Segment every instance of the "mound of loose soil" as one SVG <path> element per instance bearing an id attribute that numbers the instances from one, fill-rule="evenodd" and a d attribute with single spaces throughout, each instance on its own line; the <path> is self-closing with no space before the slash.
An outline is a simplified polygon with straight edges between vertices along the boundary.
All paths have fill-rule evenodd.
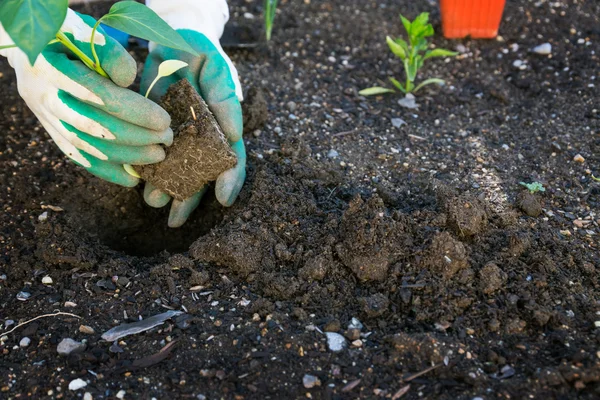
<path id="1" fill-rule="evenodd" d="M 171 115 L 174 137 L 173 144 L 165 149 L 166 155 L 165 159 L 160 163 L 135 167 L 142 178 L 178 200 L 184 200 L 198 192 L 208 183 L 216 180 L 221 173 L 234 167 L 237 162 L 237 157 L 229 145 L 219 125 L 205 102 L 187 79 L 182 79 L 169 87 L 166 93 L 161 100 L 161 106 Z"/>

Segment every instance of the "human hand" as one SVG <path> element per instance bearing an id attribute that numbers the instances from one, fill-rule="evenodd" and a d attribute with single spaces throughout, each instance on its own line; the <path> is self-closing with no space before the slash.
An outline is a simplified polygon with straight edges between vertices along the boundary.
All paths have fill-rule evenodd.
<path id="1" fill-rule="evenodd" d="M 95 41 L 100 63 L 111 79 L 104 78 L 88 68 L 71 54 L 69 50 L 58 42 L 47 46 L 32 67 L 24 53 L 17 49 L 3 50 L 0 54 L 7 56 L 10 64 L 16 71 L 19 93 L 61 150 L 76 163 L 98 177 L 123 186 L 132 187 L 138 183 L 138 179 L 125 171 L 122 164 L 144 165 L 162 161 L 166 155 L 160 144 L 171 145 L 174 136 L 170 128 L 170 116 L 157 104 L 126 88 L 133 83 L 138 69 L 134 60 L 121 45 L 100 30 L 96 35 Z M 61 29 L 79 50 L 91 57 L 90 40 L 95 19 L 68 10 L 66 19 Z M 9 37 L 0 27 L 0 39 Z"/>
<path id="2" fill-rule="evenodd" d="M 220 47 L 201 33 L 191 30 L 179 30 L 179 32 L 200 56 L 194 56 L 188 53 L 160 46 L 151 49 L 142 76 L 141 93 L 145 93 L 158 71 L 158 67 L 163 61 L 177 59 L 188 63 L 188 67 L 181 69 L 171 76 L 161 79 L 153 88 L 149 97 L 158 102 L 172 84 L 183 78 L 188 79 L 205 101 L 222 129 L 238 159 L 237 166 L 222 173 L 216 181 L 215 192 L 217 200 L 224 206 L 232 206 L 238 195 L 246 178 L 246 154 L 242 136 L 243 125 L 240 101 L 241 90 L 235 69 Z M 178 227 L 184 224 L 190 215 L 198 205 L 207 188 L 207 185 L 197 193 L 184 201 L 173 200 L 168 221 L 169 227 Z M 147 181 L 144 192 L 144 199 L 152 207 L 162 207 L 168 204 L 171 197 Z"/>

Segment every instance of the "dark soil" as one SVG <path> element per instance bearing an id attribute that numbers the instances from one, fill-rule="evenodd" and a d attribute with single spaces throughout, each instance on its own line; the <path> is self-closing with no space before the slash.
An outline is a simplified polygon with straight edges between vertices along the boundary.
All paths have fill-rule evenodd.
<path id="1" fill-rule="evenodd" d="M 183 79 L 169 87 L 166 94 L 161 98 L 161 106 L 170 114 L 172 119 L 171 123 L 174 135 L 173 145 L 165 149 L 166 155 L 165 160 L 159 163 L 145 166 L 135 166 L 142 178 L 168 194 L 178 200 L 185 200 L 201 190 L 205 185 L 216 180 L 221 173 L 234 167 L 237 162 L 237 157 L 229 145 L 218 123 L 212 114 L 207 105 L 187 79 Z"/>
<path id="2" fill-rule="evenodd" d="M 281 2 L 271 45 L 231 53 L 246 87 L 262 85 L 269 107 L 269 122 L 245 137 L 249 156 L 248 180 L 235 205 L 225 210 L 209 195 L 182 229 L 166 229 L 167 209 L 155 210 L 144 205 L 140 189 L 123 189 L 92 177 L 65 159 L 18 96 L 13 71 L 0 59 L 0 186 L 0 244 L 0 337 L 17 323 L 57 310 L 81 315 L 42 318 L 15 330 L 1 341 L 0 398 L 81 398 L 87 390 L 95 399 L 114 398 L 122 390 L 126 398 L 325 399 L 387 398 L 418 399 L 596 399 L 600 397 L 600 215 L 600 184 L 590 178 L 600 175 L 600 105 L 597 94 L 600 3 L 588 1 L 541 2 L 509 0 L 499 41 L 447 41 L 436 35 L 435 45 L 462 51 L 458 59 L 430 61 L 422 75 L 448 79 L 448 86 L 418 93 L 419 110 L 402 109 L 394 96 L 364 99 L 357 91 L 402 74 L 399 62 L 386 50 L 385 34 L 400 35 L 399 11 L 410 17 L 429 10 L 438 33 L 440 14 L 430 3 L 400 0 L 389 2 L 337 1 Z M 117 325 L 162 313 L 172 308 L 186 313 L 148 332 L 124 338 L 116 344 L 101 341 L 101 334 Z M 541 215 L 532 218 L 520 210 L 521 181 L 544 183 Z M 261 2 L 231 1 L 231 19 L 245 22 L 251 12 L 259 29 Z M 65 357 L 55 349 L 64 337 L 86 342 L 85 351 Z M 346 348 L 332 353 L 323 332 L 336 332 L 346 337 Z M 552 57 L 529 52 L 544 41 L 552 43 Z M 86 381 L 88 386 L 75 392 L 67 387 L 76 377 Z M 390 119 L 401 118 L 407 123 L 396 129 Z M 514 60 L 526 61 L 524 70 L 513 66 Z M 24 336 L 32 340 L 26 348 L 19 345 Z M 42 284 L 44 276 L 51 276 L 53 284 Z M 585 162 L 573 161 L 581 153 Z"/>

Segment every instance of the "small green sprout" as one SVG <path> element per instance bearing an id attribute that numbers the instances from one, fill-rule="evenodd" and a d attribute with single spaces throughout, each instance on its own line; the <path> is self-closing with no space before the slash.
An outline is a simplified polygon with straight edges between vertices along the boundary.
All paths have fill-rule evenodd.
<path id="1" fill-rule="evenodd" d="M 412 22 L 401 15 L 399 16 L 408 35 L 409 40 L 408 44 L 403 38 L 398 38 L 394 39 L 389 36 L 386 37 L 386 41 L 392 53 L 402 60 L 406 79 L 404 84 L 392 77 L 388 78 L 397 89 L 406 94 L 416 92 L 426 85 L 433 84 L 443 85 L 445 83 L 442 79 L 436 78 L 430 78 L 423 81 L 419 84 L 415 86 L 415 80 L 419 71 L 423 66 L 425 60 L 435 57 L 447 57 L 456 56 L 458 53 L 449 50 L 438 48 L 431 50 L 427 50 L 428 46 L 428 42 L 426 38 L 431 36 L 435 33 L 432 25 L 428 23 L 429 13 L 423 12 Z M 395 90 L 384 87 L 377 86 L 369 88 L 360 91 L 359 94 L 366 96 L 387 93 L 395 93 Z"/>
<path id="2" fill-rule="evenodd" d="M 273 25 L 275 17 L 278 0 L 264 0 L 264 22 L 266 38 L 267 41 L 270 41 L 272 32 Z"/>
<path id="3" fill-rule="evenodd" d="M 538 192 L 545 192 L 545 189 L 542 183 L 538 182 L 529 183 L 521 182 L 519 184 L 527 188 L 531 194 L 534 194 Z"/>
<path id="4" fill-rule="evenodd" d="M 593 175 L 591 176 L 594 181 L 599 182 L 600 182 L 600 178 L 596 177 Z"/>

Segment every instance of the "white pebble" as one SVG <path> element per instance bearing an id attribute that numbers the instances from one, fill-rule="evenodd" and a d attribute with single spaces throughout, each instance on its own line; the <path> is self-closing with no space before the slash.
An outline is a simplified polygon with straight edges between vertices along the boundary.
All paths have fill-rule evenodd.
<path id="1" fill-rule="evenodd" d="M 346 347 L 346 342 L 345 338 L 341 335 L 337 333 L 331 332 L 326 332 L 325 334 L 327 338 L 328 347 L 330 351 L 334 352 L 338 352 L 342 350 Z"/>
<path id="2" fill-rule="evenodd" d="M 93 400 L 93 397 L 90 392 L 86 392 L 83 397 L 83 400 Z"/>
<path id="3" fill-rule="evenodd" d="M 328 158 L 336 158 L 340 155 L 339 154 L 336 150 L 332 149 L 328 152 Z"/>
<path id="4" fill-rule="evenodd" d="M 117 393 L 116 397 L 120 399 L 123 399 L 125 396 L 126 392 L 125 390 L 121 390 Z"/>
<path id="5" fill-rule="evenodd" d="M 41 222 L 46 221 L 48 217 L 48 212 L 44 212 L 38 216 L 38 220 Z"/>
<path id="6" fill-rule="evenodd" d="M 46 276 L 42 278 L 42 283 L 46 285 L 50 285 L 53 284 L 53 280 L 50 276 Z"/>
<path id="7" fill-rule="evenodd" d="M 311 375 L 306 374 L 303 378 L 303 386 L 308 389 L 314 388 L 315 386 L 319 386 L 322 384 L 321 383 L 318 377 Z"/>
<path id="8" fill-rule="evenodd" d="M 23 337 L 18 345 L 22 348 L 28 347 L 30 344 L 31 343 L 31 339 L 27 337 Z"/>
<path id="9" fill-rule="evenodd" d="M 79 378 L 77 378 L 69 383 L 69 387 L 68 385 L 69 390 L 74 391 L 78 390 L 87 386 L 87 382 Z"/>
<path id="10" fill-rule="evenodd" d="M 512 67 L 519 68 L 524 65 L 524 62 L 522 60 L 518 60 L 518 59 L 514 61 L 512 65 L 514 66 Z"/>
<path id="11" fill-rule="evenodd" d="M 552 50 L 552 47 L 550 43 L 545 43 L 535 47 L 532 51 L 537 54 L 543 55 L 547 55 L 551 54 Z"/>

